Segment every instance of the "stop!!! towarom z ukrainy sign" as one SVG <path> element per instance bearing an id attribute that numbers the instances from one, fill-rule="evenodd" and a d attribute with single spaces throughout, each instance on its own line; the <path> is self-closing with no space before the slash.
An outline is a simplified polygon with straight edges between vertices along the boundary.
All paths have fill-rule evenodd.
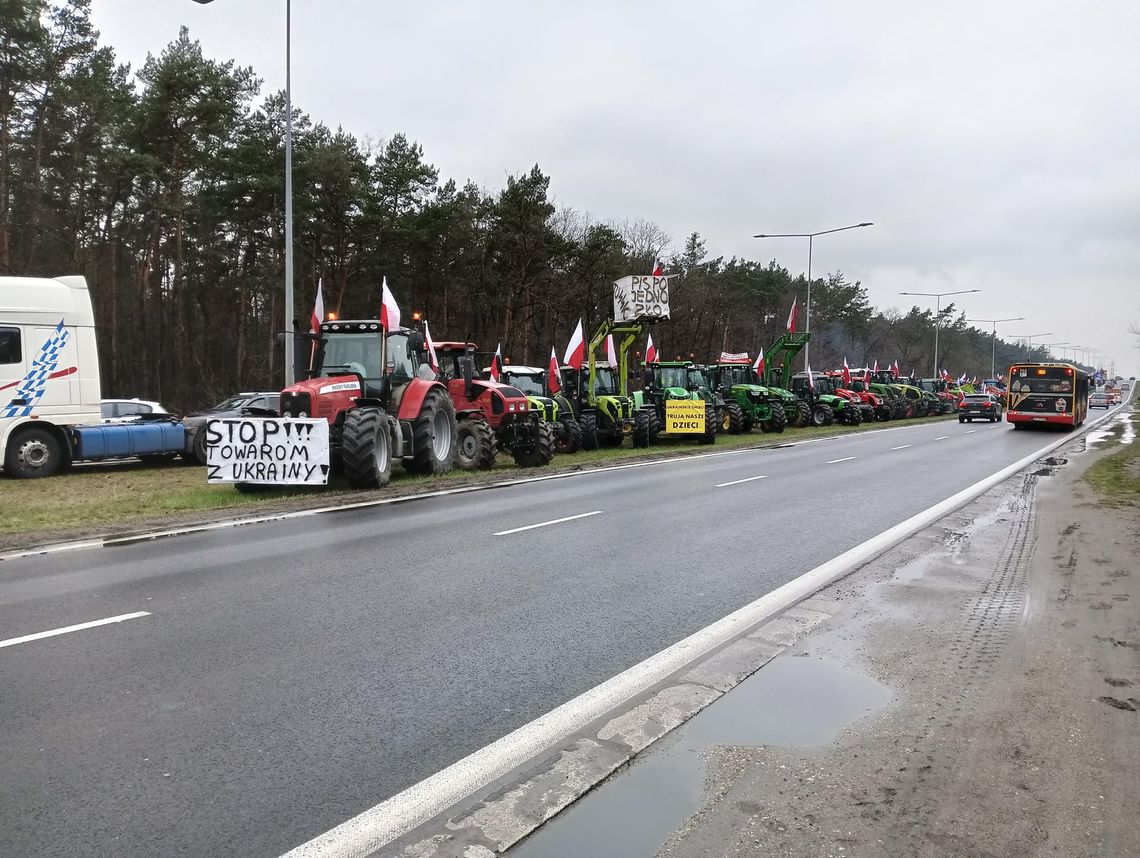
<path id="1" fill-rule="evenodd" d="M 669 319 L 668 277 L 648 276 L 626 276 L 613 283 L 614 322 L 639 322 Z"/>

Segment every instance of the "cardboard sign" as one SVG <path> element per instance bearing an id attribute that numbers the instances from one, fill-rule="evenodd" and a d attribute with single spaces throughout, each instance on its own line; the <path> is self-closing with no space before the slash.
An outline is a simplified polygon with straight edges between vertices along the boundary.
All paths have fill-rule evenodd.
<path id="1" fill-rule="evenodd" d="M 630 322 L 664 320 L 670 319 L 669 311 L 668 278 L 649 276 L 627 276 L 613 283 L 614 322 Z"/>
<path id="2" fill-rule="evenodd" d="M 206 432 L 207 483 L 250 483 L 266 485 L 327 485 L 330 464 L 329 425 L 326 420 L 309 418 L 245 418 L 210 419 L 202 430 Z"/>
<path id="3" fill-rule="evenodd" d="M 706 403 L 702 400 L 666 400 L 666 406 L 665 433 L 670 434 L 704 434 L 706 430 Z"/>

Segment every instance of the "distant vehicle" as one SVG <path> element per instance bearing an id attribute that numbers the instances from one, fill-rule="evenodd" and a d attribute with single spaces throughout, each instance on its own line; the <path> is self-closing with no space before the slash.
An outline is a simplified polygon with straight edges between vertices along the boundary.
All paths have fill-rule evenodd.
<path id="1" fill-rule="evenodd" d="M 182 422 L 186 432 L 186 457 L 200 464 L 206 464 L 206 453 L 205 446 L 206 434 L 203 430 L 208 420 L 220 418 L 248 416 L 278 416 L 280 408 L 280 393 L 272 391 L 264 392 L 245 392 L 234 394 L 212 407 L 187 415 Z"/>
<path id="2" fill-rule="evenodd" d="M 1007 397 L 1006 420 L 1018 429 L 1032 423 L 1047 423 L 1071 428 L 1081 425 L 1087 417 L 1091 378 L 1087 372 L 1070 364 L 1060 363 L 1025 363 L 1012 366 L 1009 373 L 1009 391 Z"/>
<path id="3" fill-rule="evenodd" d="M 971 422 L 975 419 L 982 419 L 992 422 L 998 422 L 1002 415 L 1002 406 L 999 398 L 991 394 L 965 394 L 958 406 L 958 418 L 960 423 Z"/>
<path id="4" fill-rule="evenodd" d="M 144 419 L 149 415 L 169 415 L 168 410 L 158 402 L 135 399 L 101 399 L 101 418 L 103 423 L 123 423 Z"/>
<path id="5" fill-rule="evenodd" d="M 1089 408 L 1097 408 L 1102 407 L 1106 409 L 1110 408 L 1113 403 L 1112 398 L 1109 394 L 1101 392 L 1091 394 L 1089 402 Z"/>

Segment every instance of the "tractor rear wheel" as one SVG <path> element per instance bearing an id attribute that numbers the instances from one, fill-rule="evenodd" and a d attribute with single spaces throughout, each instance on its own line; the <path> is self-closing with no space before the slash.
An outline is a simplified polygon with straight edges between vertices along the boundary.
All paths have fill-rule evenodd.
<path id="1" fill-rule="evenodd" d="M 390 425 L 391 418 L 382 409 L 371 407 L 362 407 L 350 410 L 346 415 L 342 432 L 341 457 L 348 481 L 353 488 L 379 488 L 388 484 L 391 475 L 392 461 L 392 435 Z"/>
<path id="2" fill-rule="evenodd" d="M 559 424 L 556 433 L 556 452 L 563 454 L 574 454 L 582 447 L 582 428 L 578 421 L 572 418 L 564 418 L 559 420 Z"/>
<path id="3" fill-rule="evenodd" d="M 761 423 L 761 430 L 766 433 L 783 433 L 787 422 L 786 414 L 782 405 L 778 403 L 770 403 L 771 415 L 769 419 Z"/>
<path id="4" fill-rule="evenodd" d="M 554 428 L 551 423 L 542 422 L 536 425 L 535 437 L 532 444 L 525 449 L 516 449 L 513 453 L 513 457 L 517 465 L 521 467 L 539 467 L 547 465 L 553 458 L 555 451 L 555 443 Z"/>
<path id="5" fill-rule="evenodd" d="M 744 418 L 743 412 L 738 403 L 734 402 L 727 402 L 723 410 L 719 431 L 734 434 L 740 434 L 743 432 Z"/>
<path id="6" fill-rule="evenodd" d="M 632 435 L 632 443 L 635 448 L 644 448 L 649 446 L 651 442 L 653 434 L 652 429 L 652 418 L 650 413 L 644 410 L 640 410 L 634 413 L 634 429 Z"/>
<path id="7" fill-rule="evenodd" d="M 704 444 L 714 444 L 716 440 L 718 423 L 717 418 L 717 409 L 714 403 L 706 403 L 705 424 L 705 432 L 699 438 L 699 443 Z"/>
<path id="8" fill-rule="evenodd" d="M 811 407 L 805 402 L 798 399 L 795 405 L 797 414 L 795 425 L 799 427 L 804 427 L 812 424 L 812 414 Z"/>
<path id="9" fill-rule="evenodd" d="M 598 449 L 598 442 L 596 420 L 596 415 L 592 412 L 583 411 L 578 418 L 581 432 L 581 447 L 585 450 L 593 450 Z"/>
<path id="10" fill-rule="evenodd" d="M 830 407 L 824 403 L 817 403 L 811 410 L 811 424 L 817 427 L 831 426 L 834 421 L 834 413 Z"/>
<path id="11" fill-rule="evenodd" d="M 844 424 L 853 426 L 861 424 L 862 420 L 862 416 L 858 409 L 849 403 L 844 403 L 838 415 L 840 422 Z"/>
<path id="12" fill-rule="evenodd" d="M 412 457 L 410 463 L 405 461 L 405 468 L 420 474 L 438 474 L 450 471 L 454 465 L 456 454 L 456 421 L 454 407 L 450 398 L 441 387 L 430 391 L 425 398 L 419 414 L 413 425 Z"/>
<path id="13" fill-rule="evenodd" d="M 456 438 L 456 464 L 460 469 L 468 470 L 491 469 L 494 465 L 497 453 L 497 448 L 494 433 L 485 421 L 478 417 L 461 420 L 457 425 Z"/>

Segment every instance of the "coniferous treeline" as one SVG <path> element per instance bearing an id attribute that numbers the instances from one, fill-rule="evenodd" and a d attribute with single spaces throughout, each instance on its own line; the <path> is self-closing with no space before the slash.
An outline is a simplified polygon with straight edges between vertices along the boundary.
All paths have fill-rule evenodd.
<path id="1" fill-rule="evenodd" d="M 135 71 L 117 61 L 112 47 L 100 45 L 90 20 L 90 0 L 0 0 L 0 275 L 47 276 L 79 273 L 87 276 L 95 302 L 105 394 L 155 397 L 180 410 L 200 406 L 240 388 L 277 388 L 283 373 L 276 334 L 283 329 L 284 96 L 263 93 L 254 70 L 207 58 L 186 30 Z M 323 281 L 326 307 L 345 317 L 376 317 L 384 275 L 404 309 L 425 311 L 437 339 L 469 337 L 491 349 L 498 340 L 515 363 L 545 363 L 552 345 L 561 350 L 579 316 L 589 331 L 611 311 L 611 281 L 629 273 L 647 273 L 657 256 L 676 277 L 671 281 L 672 321 L 653 331 L 664 357 L 710 358 L 722 351 L 754 351 L 780 334 L 794 294 L 803 301 L 807 283 L 775 263 L 708 257 L 701 235 L 692 232 L 677 248 L 651 221 L 603 222 L 553 203 L 548 178 L 536 164 L 491 190 L 441 177 L 416 143 L 400 133 L 377 145 L 317 122 L 294 107 L 295 315 L 307 321 L 318 281 Z M 902 369 L 929 373 L 933 318 L 931 311 L 875 313 L 861 284 L 836 273 L 812 283 L 813 366 L 817 369 L 899 359 Z M 991 340 L 951 307 L 944 309 L 939 361 L 953 373 L 988 374 Z M 998 368 L 1024 357 L 1023 349 L 998 341 Z"/>

